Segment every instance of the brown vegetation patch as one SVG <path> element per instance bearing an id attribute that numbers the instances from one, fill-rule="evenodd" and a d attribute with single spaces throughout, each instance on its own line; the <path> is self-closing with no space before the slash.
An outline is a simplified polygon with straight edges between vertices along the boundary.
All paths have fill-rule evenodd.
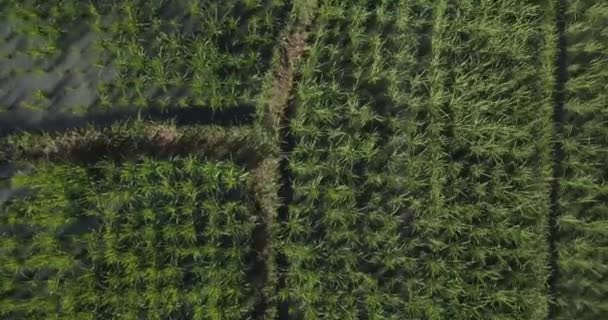
<path id="1" fill-rule="evenodd" d="M 307 45 L 306 40 L 308 37 L 308 32 L 300 28 L 299 28 L 287 38 L 287 46 L 281 49 L 280 65 L 276 72 L 272 87 L 271 96 L 269 100 L 269 106 L 270 110 L 273 115 L 282 115 L 287 106 L 294 83 L 295 66 L 304 54 Z"/>

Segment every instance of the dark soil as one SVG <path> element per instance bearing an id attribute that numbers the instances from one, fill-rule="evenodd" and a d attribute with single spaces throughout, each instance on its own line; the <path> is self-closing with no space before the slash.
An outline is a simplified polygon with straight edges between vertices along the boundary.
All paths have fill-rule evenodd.
<path id="1" fill-rule="evenodd" d="M 548 220 L 548 226 L 549 230 L 548 243 L 550 257 L 549 260 L 549 267 L 548 288 L 550 300 L 547 319 L 552 320 L 556 318 L 556 302 L 558 297 L 559 265 L 558 263 L 559 257 L 557 245 L 559 230 L 558 221 L 561 209 L 559 204 L 560 194 L 560 179 L 563 175 L 563 163 L 565 155 L 561 141 L 563 130 L 565 115 L 565 101 L 566 97 L 565 86 L 568 79 L 567 42 L 565 34 L 566 26 L 566 11 L 568 4 L 566 0 L 559 0 L 557 11 L 556 28 L 558 36 L 556 70 L 555 96 L 553 117 L 555 134 L 554 138 L 553 153 L 553 178 L 551 186 L 550 201 L 550 208 Z"/>
<path id="2" fill-rule="evenodd" d="M 156 108 L 150 108 L 139 110 L 134 107 L 109 110 L 104 112 L 92 112 L 85 115 L 77 115 L 65 113 L 58 114 L 42 111 L 18 110 L 0 114 L 0 137 L 20 131 L 35 132 L 64 132 L 91 125 L 102 128 L 107 127 L 115 123 L 137 118 L 144 120 L 153 120 L 157 121 L 174 120 L 179 125 L 208 125 L 231 126 L 249 124 L 253 122 L 255 115 L 255 107 L 251 105 L 242 105 L 215 111 L 209 108 L 195 107 L 182 108 L 178 107 L 164 109 Z"/>

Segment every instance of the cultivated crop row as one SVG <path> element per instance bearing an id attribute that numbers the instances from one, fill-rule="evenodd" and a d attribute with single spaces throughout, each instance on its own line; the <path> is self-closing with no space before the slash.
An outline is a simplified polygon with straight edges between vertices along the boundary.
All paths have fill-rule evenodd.
<path id="1" fill-rule="evenodd" d="M 558 220 L 559 231 L 557 241 L 559 259 L 557 280 L 558 286 L 557 294 L 558 306 L 557 319 L 603 319 L 608 317 L 608 96 L 608 4 L 601 1 L 580 0 L 568 2 L 565 33 L 567 48 L 567 81 L 565 87 L 565 111 L 563 116 L 562 145 L 564 155 L 560 185 L 560 216 Z"/>
<path id="2" fill-rule="evenodd" d="M 294 195 L 284 233 L 284 251 L 288 258 L 287 287 L 280 296 L 290 304 L 292 314 L 308 319 L 483 319 L 542 318 L 546 311 L 547 254 L 544 222 L 548 213 L 549 150 L 552 77 L 552 44 L 544 7 L 523 1 L 363 1 L 345 2 L 328 0 L 321 3 L 308 59 L 300 66 L 301 78 L 296 98 L 297 112 L 290 126 L 297 141 L 291 160 Z"/>
<path id="3" fill-rule="evenodd" d="M 29 193 L 15 198 L 3 206 L 0 218 L 0 316 L 5 319 L 137 319 L 141 318 L 154 319 L 180 318 L 195 319 L 243 319 L 251 310 L 261 288 L 253 288 L 247 273 L 251 268 L 252 232 L 260 222 L 254 211 L 253 198 L 248 186 L 249 174 L 232 164 L 224 162 L 202 162 L 191 157 L 162 161 L 149 159 L 136 163 L 117 164 L 107 161 L 88 168 L 71 165 L 55 165 L 41 164 L 28 173 L 13 178 L 13 187 Z"/>

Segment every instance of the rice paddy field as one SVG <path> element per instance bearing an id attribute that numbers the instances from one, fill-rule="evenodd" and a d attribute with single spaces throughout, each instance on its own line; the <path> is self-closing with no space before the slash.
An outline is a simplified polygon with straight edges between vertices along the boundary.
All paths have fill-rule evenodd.
<path id="1" fill-rule="evenodd" d="M 96 319 L 451 320 L 595 320 L 608 319 L 608 4 L 601 0 L 176 0 L 87 0 L 0 0 L 0 319 Z"/>

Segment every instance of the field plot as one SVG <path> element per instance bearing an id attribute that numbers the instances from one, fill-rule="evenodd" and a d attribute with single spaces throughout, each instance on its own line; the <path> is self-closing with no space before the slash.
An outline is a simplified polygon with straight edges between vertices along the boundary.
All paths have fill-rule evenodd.
<path id="1" fill-rule="evenodd" d="M 90 318 L 159 319 L 173 318 L 194 319 L 243 319 L 251 310 L 261 287 L 253 287 L 246 273 L 256 266 L 251 265 L 253 230 L 262 222 L 256 212 L 249 174 L 233 164 L 226 162 L 202 162 L 192 158 L 179 158 L 160 162 L 151 158 L 135 163 L 102 162 L 90 167 L 60 164 L 56 165 L 43 164 L 13 179 L 13 187 L 29 190 L 30 194 L 10 201 L 2 210 L 0 229 L 2 245 L 0 249 L 1 314 L 4 319 Z"/>
<path id="2" fill-rule="evenodd" d="M 0 112 L 0 263 L 0 317 L 10 319 L 72 318 L 221 319 L 271 319 L 274 312 L 274 216 L 279 205 L 276 174 L 278 145 L 254 119 L 255 109 L 289 9 L 288 3 L 280 0 L 260 1 L 8 1 L 0 1 Z M 5 170 L 22 172 L 7 182 Z M 161 122 L 133 120 L 137 117 Z"/>
<path id="3" fill-rule="evenodd" d="M 275 276 L 272 263 L 274 259 L 275 215 L 278 204 L 276 170 L 278 149 L 261 128 L 254 126 L 225 127 L 221 126 L 178 126 L 174 123 L 129 120 L 116 123 L 107 128 L 87 127 L 52 133 L 16 133 L 0 139 L 0 260 L 5 267 L 0 269 L 2 318 L 13 319 L 67 318 L 256 319 L 271 317 Z"/>
<path id="4" fill-rule="evenodd" d="M 138 319 L 409 320 L 608 319 L 608 5 L 599 0 L 318 0 L 107 0 L 0 0 L 0 319 Z"/>
<path id="5" fill-rule="evenodd" d="M 411 288 L 411 310 L 415 317 L 467 319 L 543 319 L 547 310 L 546 283 L 547 276 L 546 219 L 548 215 L 550 164 L 550 117 L 552 109 L 553 71 L 553 50 L 552 22 L 545 16 L 550 7 L 523 1 L 445 1 L 436 7 L 432 41 L 430 97 L 426 119 L 428 127 L 419 127 L 415 136 L 421 144 L 412 150 L 407 144 L 402 159 L 406 179 L 410 178 L 423 186 L 422 193 L 411 198 L 413 204 L 415 237 L 409 254 L 417 258 L 418 265 Z"/>
<path id="6" fill-rule="evenodd" d="M 540 319 L 546 316 L 547 250 L 544 221 L 548 214 L 549 151 L 552 78 L 551 41 L 544 41 L 548 27 L 543 7 L 523 1 L 346 1 L 322 1 L 308 59 L 300 68 L 301 78 L 296 98 L 296 114 L 290 125 L 296 142 L 291 161 L 294 194 L 283 236 L 284 250 L 289 262 L 286 290 L 279 294 L 289 304 L 293 318 L 311 319 Z"/>
<path id="7" fill-rule="evenodd" d="M 560 215 L 558 221 L 559 233 L 556 241 L 559 256 L 557 286 L 558 311 L 555 319 L 578 319 L 585 320 L 608 318 L 608 43 L 608 4 L 601 1 L 584 0 L 567 2 L 565 34 L 567 47 L 567 73 L 568 79 L 565 86 L 565 110 L 562 116 L 563 124 L 563 176 L 560 182 Z"/>
<path id="8" fill-rule="evenodd" d="M 282 0 L 246 1 L 241 0 L 219 1 L 182 0 L 176 1 L 148 1 L 134 0 L 112 1 L 22 1 L 8 0 L 0 3 L 0 43 L 0 110 L 32 110 L 56 112 L 85 112 L 92 109 L 136 107 L 134 108 L 206 107 L 216 110 L 241 105 L 253 105 L 253 99 L 258 92 L 288 11 L 286 3 Z"/>

